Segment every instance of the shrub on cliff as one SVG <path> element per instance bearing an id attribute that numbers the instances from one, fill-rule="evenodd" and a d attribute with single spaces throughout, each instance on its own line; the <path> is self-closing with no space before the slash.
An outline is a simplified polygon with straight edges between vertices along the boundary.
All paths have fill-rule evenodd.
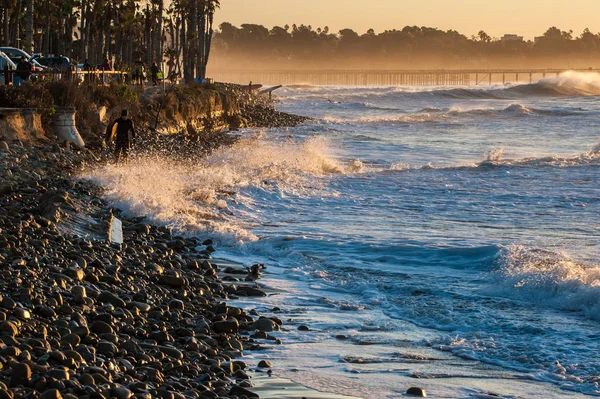
<path id="1" fill-rule="evenodd" d="M 17 87 L 18 86 L 0 86 L 0 107 L 13 108 L 44 108 L 53 107 L 54 101 L 52 94 L 47 89 L 45 84 L 37 82 Z"/>
<path id="2" fill-rule="evenodd" d="M 99 116 L 100 107 L 106 107 L 106 112 L 109 119 L 114 119 L 114 115 L 119 114 L 122 109 L 128 109 L 131 115 L 137 115 L 140 109 L 139 100 L 139 93 L 137 89 L 127 85 L 114 83 L 107 85 L 83 85 L 73 81 L 55 81 L 43 83 L 53 99 L 52 106 L 57 107 L 73 107 L 77 110 L 76 119 L 77 128 L 86 142 L 99 145 L 105 126 Z"/>

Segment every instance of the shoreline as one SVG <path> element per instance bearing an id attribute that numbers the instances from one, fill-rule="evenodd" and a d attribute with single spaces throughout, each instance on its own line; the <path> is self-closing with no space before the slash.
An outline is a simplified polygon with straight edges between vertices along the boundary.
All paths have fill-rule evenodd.
<path id="1" fill-rule="evenodd" d="M 90 159 L 89 155 L 53 147 L 22 147 L 14 145 L 0 152 L 1 172 L 10 177 L 0 190 L 3 202 L 0 212 L 0 259 L 2 266 L 0 329 L 0 353 L 2 365 L 0 392 L 6 397 L 20 397 L 35 391 L 43 397 L 91 397 L 98 394 L 122 398 L 159 396 L 181 398 L 184 391 L 193 397 L 213 397 L 229 395 L 232 387 L 240 393 L 249 385 L 246 363 L 238 359 L 243 351 L 257 344 L 257 339 L 248 337 L 250 329 L 262 329 L 276 323 L 251 316 L 241 309 L 227 306 L 224 302 L 229 292 L 237 293 L 238 289 L 217 277 L 218 265 L 211 264 L 212 242 L 177 236 L 167 229 L 142 223 L 139 219 L 121 217 L 125 244 L 109 243 L 103 236 L 106 228 L 91 229 L 107 222 L 114 210 L 99 197 L 100 189 L 89 183 L 73 180 L 75 169 Z M 70 230 L 74 233 L 95 231 L 95 235 L 88 239 L 78 234 L 64 234 Z"/>
<path id="2" fill-rule="evenodd" d="M 214 252 L 213 245 L 200 239 L 181 237 L 163 227 L 146 224 L 144 218 L 122 217 L 121 213 L 103 200 L 100 187 L 77 178 L 78 171 L 92 164 L 102 164 L 113 154 L 105 154 L 99 163 L 93 153 L 47 144 L 23 148 L 17 141 L 7 144 L 10 150 L 0 150 L 0 172 L 10 180 L 7 185 L 0 181 L 0 200 L 4 202 L 0 212 L 0 272 L 14 282 L 13 273 L 20 273 L 14 278 L 33 282 L 32 286 L 40 285 L 52 294 L 47 295 L 32 288 L 35 299 L 28 299 L 28 294 L 0 282 L 0 324 L 3 317 L 17 323 L 17 335 L 8 339 L 8 331 L 0 332 L 0 393 L 9 392 L 15 397 L 22 397 L 36 391 L 42 394 L 57 388 L 63 397 L 81 396 L 66 392 L 70 389 L 84 389 L 83 398 L 91 392 L 80 380 L 97 385 L 106 385 L 123 397 L 130 397 L 126 390 L 136 397 L 146 397 L 146 391 L 152 396 L 180 398 L 192 395 L 211 397 L 209 392 L 226 397 L 253 397 L 251 392 L 256 392 L 261 397 L 342 399 L 355 397 L 309 390 L 306 386 L 327 390 L 338 384 L 337 392 L 365 397 L 374 397 L 367 394 L 369 383 L 360 384 L 352 372 L 360 373 L 362 361 L 378 357 L 376 341 L 346 340 L 351 335 L 344 335 L 339 339 L 326 330 L 313 329 L 309 318 L 293 320 L 294 313 L 274 309 L 283 302 L 260 297 L 264 294 L 279 294 L 264 286 L 253 286 L 246 292 L 242 289 L 246 275 L 241 264 L 227 260 L 226 250 Z M 79 350 L 63 344 L 64 328 L 81 327 L 71 325 L 70 312 L 78 307 L 88 306 L 91 300 L 95 307 L 89 315 L 88 330 L 98 317 L 108 313 L 119 315 L 118 320 L 130 318 L 127 312 L 138 312 L 153 325 L 146 335 L 155 343 L 135 336 L 144 354 L 154 357 L 164 380 L 181 383 L 180 369 L 164 371 L 165 363 L 180 360 L 185 368 L 188 361 L 196 362 L 201 356 L 193 357 L 188 354 L 200 352 L 209 363 L 205 374 L 215 377 L 208 386 L 201 382 L 193 394 L 176 384 L 169 385 L 167 392 L 143 388 L 143 381 L 127 381 L 138 376 L 122 368 L 126 364 L 119 356 L 131 364 L 140 353 L 130 354 L 127 348 L 122 349 L 120 345 L 129 345 L 128 333 L 121 325 L 113 326 L 117 340 L 111 336 L 93 333 L 81 338 L 79 342 L 96 349 L 96 357 L 105 360 L 101 365 L 84 364 L 82 375 L 77 368 L 71 375 L 70 355 L 77 362 Z M 467 379 L 463 376 L 450 377 L 434 372 L 445 364 L 437 359 L 430 360 L 419 351 L 413 359 L 411 351 L 407 351 L 406 361 L 398 362 L 398 358 L 394 358 L 394 365 L 409 369 L 422 368 L 423 374 L 395 375 L 394 395 L 405 396 L 406 389 L 416 384 L 437 396 L 450 397 L 457 392 L 464 392 L 464 397 L 498 397 L 486 392 L 499 392 L 519 396 L 525 393 L 535 393 L 538 389 L 565 397 L 576 397 L 578 393 L 562 391 L 554 384 L 533 380 L 506 378 L 500 375 L 498 383 L 489 377 L 503 374 L 495 366 L 485 367 L 484 373 L 476 373 Z M 177 135 L 147 135 L 152 139 L 139 148 L 146 155 L 153 155 L 152 148 L 177 160 L 177 156 L 196 157 L 235 142 L 235 131 L 205 135 L 206 144 Z M 59 241 L 49 238 L 59 233 L 64 236 L 73 227 L 78 228 L 77 223 L 70 223 L 73 214 L 104 224 L 113 214 L 122 219 L 126 241 L 124 246 L 100 244 L 102 268 L 84 253 L 96 249 L 95 244 L 107 241 L 99 237 L 94 240 L 81 240 L 69 236 Z M 321 334 L 319 342 L 308 355 L 321 362 L 319 350 L 325 351 L 339 343 L 339 353 L 361 351 L 362 355 L 322 359 L 326 367 L 334 367 L 342 361 L 348 364 L 347 370 L 315 383 L 310 377 L 318 374 L 319 370 L 310 364 L 297 368 L 295 357 L 298 353 L 293 331 L 302 324 Z M 131 280 L 150 272 L 158 274 L 162 269 L 161 276 L 174 277 L 201 274 L 203 286 L 208 287 L 202 299 L 180 294 L 183 289 L 189 291 L 191 285 L 179 287 L 159 285 L 159 294 L 142 285 L 142 289 L 160 297 L 162 301 L 152 303 L 135 292 L 136 287 L 131 288 Z M 194 308 L 196 299 L 209 301 L 199 307 L 219 316 L 214 309 L 227 310 L 223 320 L 206 317 L 209 328 L 197 332 L 191 324 L 165 316 L 159 320 L 148 316 L 160 308 L 164 314 L 171 313 L 180 316 Z M 40 337 L 32 331 L 31 322 L 40 318 L 47 331 L 46 340 L 51 349 L 41 356 L 44 361 L 47 354 L 51 374 L 65 367 L 75 387 L 65 384 L 65 391 L 44 369 L 39 367 L 41 348 L 31 344 Z M 14 365 L 28 363 L 31 374 L 26 387 L 10 387 Z M 248 319 L 244 330 L 243 325 L 246 315 L 256 321 L 265 316 L 276 324 L 265 322 L 282 333 L 271 334 L 267 331 L 253 332 Z M 239 337 L 232 333 L 215 334 L 214 322 L 227 322 L 232 315 L 238 321 Z M 123 313 L 111 303 L 97 302 L 103 291 L 116 292 L 126 304 Z M 41 240 L 46 253 L 42 256 L 15 256 L 20 249 L 14 244 L 22 242 L 34 250 Z M 249 372 L 258 361 L 266 359 L 273 362 L 272 377 L 258 371 Z M 236 344 L 222 337 L 233 335 L 251 355 L 240 359 L 234 356 Z M 101 343 L 105 351 L 107 344 L 103 340 L 118 347 L 112 358 L 98 352 L 97 346 Z M 44 275 L 38 276 L 44 261 L 51 260 L 50 276 L 58 281 L 56 285 Z M 448 362 L 464 364 L 470 371 L 474 364 L 448 355 Z M 184 313 L 171 308 L 171 300 L 184 301 Z M 46 195 L 54 185 L 63 191 L 49 201 Z M 189 338 L 198 340 L 199 351 L 188 350 Z M 234 396 L 230 390 L 232 380 L 249 392 L 238 390 Z M 82 286 L 87 289 L 90 283 L 104 290 L 90 288 L 85 296 L 78 297 Z M 161 342 L 151 338 L 154 333 L 167 335 L 167 341 Z M 219 284 L 226 299 L 212 295 Z M 28 242 L 27 234 L 42 232 L 40 237 Z M 182 353 L 184 359 L 176 359 L 164 351 L 177 355 L 173 348 Z M 243 299 L 250 291 L 257 295 L 245 304 Z M 62 222 L 52 224 L 52 214 L 58 215 Z M 196 257 L 196 265 L 189 268 L 187 260 Z M 153 264 L 149 270 L 142 265 L 148 258 Z M 100 274 L 96 284 L 88 272 Z M 277 338 L 285 339 L 285 345 L 275 346 Z M 159 282 L 160 276 L 149 277 L 152 284 Z M 57 254 L 56 248 L 67 245 L 67 249 Z M 79 269 L 84 271 L 84 278 L 78 282 Z M 181 148 L 190 149 L 188 154 L 177 153 Z M 259 376 L 252 379 L 240 379 L 244 372 L 246 376 Z M 190 334 L 184 329 L 193 330 L 194 337 L 179 334 Z M 159 248 L 152 253 L 148 252 L 148 246 Z M 153 307 L 146 314 L 144 303 Z M 27 271 L 32 261 L 33 276 Z M 154 363 L 147 363 L 141 368 L 148 369 Z M 8 234 L 14 236 L 7 241 L 2 238 Z M 4 305 L 5 298 L 12 299 L 16 307 L 9 301 Z M 194 380 L 199 378 L 184 375 L 185 379 Z M 382 386 L 392 382 L 391 378 L 382 382 Z M 208 261 L 213 267 L 206 267 L 203 261 Z M 78 259 L 83 252 L 85 263 Z M 415 328 L 414 336 L 423 332 Z M 103 234 L 91 229 L 88 233 Z M 167 257 L 151 258 L 168 253 Z M 217 351 L 216 359 L 209 354 Z M 350 341 L 359 346 L 347 346 Z M 115 262 L 107 258 L 114 255 Z M 348 384 L 355 377 L 356 383 Z M 220 359 L 221 353 L 228 357 Z M 288 295 L 284 290 L 279 295 Z M 242 259 L 234 255 L 231 259 Z M 115 362 L 118 367 L 111 370 Z M 141 304 L 130 305 L 133 301 Z M 3 333 L 8 341 L 4 342 Z M 44 307 L 49 307 L 53 314 Z"/>
<path id="3" fill-rule="evenodd" d="M 23 143 L 15 141 L 0 143 L 0 172 L 5 178 L 0 184 L 0 263 L 3 280 L 0 284 L 0 391 L 1 397 L 16 398 L 32 395 L 42 398 L 107 397 L 128 398 L 161 397 L 166 398 L 257 397 L 251 390 L 250 368 L 242 356 L 243 350 L 256 350 L 274 339 L 268 332 L 280 330 L 281 320 L 227 305 L 230 297 L 267 295 L 254 282 L 243 283 L 248 271 L 225 261 L 212 262 L 213 241 L 179 236 L 167 228 L 144 223 L 144 218 L 129 218 L 102 199 L 102 188 L 76 177 L 81 168 L 101 162 L 93 152 L 47 143 Z M 307 119 L 259 107 L 251 120 L 270 127 L 277 125 L 292 126 Z M 110 222 L 116 216 L 122 222 L 124 244 L 110 242 Z M 212 136 L 214 143 L 200 149 L 206 151 L 231 143 L 234 138 L 229 132 Z M 263 381 L 258 390 L 270 396 L 290 387 L 279 381 L 275 384 Z M 163 141 L 177 142 L 182 138 L 156 135 L 154 145 Z M 299 394 L 313 392 L 292 383 Z"/>
<path id="4" fill-rule="evenodd" d="M 47 252 L 44 256 L 52 260 L 51 276 L 60 283 L 51 286 L 52 297 L 34 290 L 38 299 L 27 301 L 27 294 L 2 284 L 0 317 L 4 314 L 9 321 L 11 317 L 17 322 L 18 334 L 13 337 L 18 343 L 7 337 L 8 343 L 0 336 L 5 346 L 0 343 L 0 361 L 2 365 L 0 372 L 0 381 L 12 389 L 13 397 L 21 397 L 42 386 L 44 391 L 37 390 L 42 394 L 49 390 L 58 389 L 63 397 L 73 397 L 67 391 L 55 387 L 56 382 L 47 375 L 66 366 L 70 380 L 79 383 L 81 379 L 90 382 L 87 375 L 98 378 L 101 382 L 105 377 L 112 389 L 125 397 L 129 397 L 126 390 L 137 397 L 145 397 L 146 392 L 140 384 L 131 389 L 130 384 L 147 383 L 146 381 L 123 382 L 117 374 L 123 374 L 126 379 L 136 378 L 129 372 L 109 370 L 116 358 L 117 367 L 122 367 L 119 357 L 125 353 L 124 360 L 132 364 L 127 347 L 123 351 L 121 346 L 129 345 L 127 338 L 129 332 L 121 325 L 111 326 L 119 331 L 111 333 L 117 336 L 117 343 L 112 336 L 102 335 L 92 332 L 88 335 L 80 338 L 80 344 L 96 348 L 96 358 L 104 358 L 96 347 L 101 343 L 105 351 L 107 345 L 105 340 L 118 348 L 112 357 L 107 356 L 103 365 L 92 365 L 84 358 L 87 363 L 82 370 L 74 369 L 72 376 L 68 370 L 72 370 L 67 354 L 77 362 L 78 356 L 73 351 L 84 357 L 76 348 L 69 349 L 63 342 L 64 328 L 71 329 L 69 311 L 78 307 L 89 306 L 88 302 L 94 301 L 88 324 L 89 331 L 99 315 L 116 312 L 120 317 L 129 318 L 127 312 L 138 312 L 149 320 L 157 330 L 147 331 L 147 335 L 166 333 L 170 338 L 163 342 L 150 343 L 145 339 L 138 343 L 142 351 L 149 356 L 166 356 L 158 361 L 163 368 L 166 362 L 177 361 L 184 363 L 199 360 L 188 354 L 197 352 L 188 347 L 191 336 L 179 335 L 179 333 L 190 334 L 185 329 L 192 330 L 199 347 L 206 346 L 206 351 L 199 350 L 209 363 L 207 373 L 217 376 L 223 373 L 222 379 L 213 380 L 208 388 L 202 383 L 196 388 L 200 393 L 198 397 L 212 397 L 208 392 L 227 394 L 223 397 L 244 397 L 237 395 L 232 395 L 228 384 L 233 380 L 248 392 L 237 390 L 236 393 L 245 392 L 246 397 L 253 397 L 250 392 L 256 391 L 260 397 L 283 398 L 324 398 L 339 399 L 351 397 L 314 391 L 284 378 L 277 377 L 279 367 L 279 374 L 294 379 L 288 371 L 289 361 L 282 362 L 287 364 L 274 365 L 272 377 L 259 374 L 257 379 L 238 379 L 242 375 L 250 376 L 254 374 L 248 371 L 255 368 L 251 365 L 266 357 L 261 356 L 261 347 L 273 345 L 278 335 L 272 337 L 268 330 L 254 333 L 249 322 L 244 323 L 249 328 L 243 329 L 245 315 L 259 321 L 262 316 L 248 309 L 244 311 L 244 306 L 237 303 L 231 306 L 231 302 L 248 295 L 242 288 L 246 274 L 237 263 L 213 257 L 222 255 L 219 251 L 214 252 L 211 244 L 202 240 L 179 237 L 163 227 L 147 225 L 142 218 L 133 218 L 123 217 L 101 198 L 100 188 L 90 183 L 74 180 L 78 170 L 83 166 L 97 162 L 92 154 L 54 145 L 45 145 L 33 147 L 20 147 L 17 142 L 8 144 L 9 150 L 0 151 L 0 171 L 4 176 L 9 175 L 10 184 L 0 183 L 0 200 L 4 201 L 0 212 L 0 233 L 14 235 L 15 239 L 9 240 L 9 246 L 0 238 L 0 260 L 3 272 L 20 273 L 16 278 L 22 279 L 32 257 L 20 256 L 15 258 L 13 249 L 20 249 L 13 245 L 17 241 L 27 241 L 24 233 L 31 227 L 36 235 L 38 231 L 42 233 L 42 240 L 50 240 L 43 246 Z M 158 273 L 162 267 L 162 275 L 173 277 L 171 272 L 180 273 L 185 277 L 198 274 L 202 276 L 202 285 L 208 286 L 206 295 L 200 297 L 209 302 L 199 307 L 211 311 L 216 316 L 220 315 L 210 309 L 228 310 L 224 314 L 238 320 L 239 336 L 232 333 L 214 334 L 214 317 L 205 318 L 210 328 L 196 332 L 194 323 L 177 324 L 179 320 L 172 321 L 171 316 L 150 320 L 150 313 L 162 309 L 163 313 L 174 312 L 170 304 L 171 300 L 184 301 L 184 312 L 194 308 L 194 299 L 189 295 L 182 297 L 181 289 L 189 290 L 191 286 L 176 287 L 159 285 L 161 302 L 156 302 L 157 307 L 145 298 L 140 298 L 131 286 L 131 277 L 138 277 L 150 272 Z M 58 214 L 60 219 L 68 218 L 71 208 L 81 208 L 79 214 L 90 215 L 89 209 L 95 210 L 90 214 L 97 221 L 105 221 L 112 213 L 122 219 L 126 241 L 126 246 L 107 245 L 101 246 L 103 267 L 93 263 L 93 259 L 85 259 L 85 251 L 96 250 L 95 244 L 101 240 L 83 240 L 66 237 L 65 241 L 54 241 L 48 237 L 65 230 L 61 222 L 52 222 L 51 213 Z M 47 340 L 52 350 L 41 355 L 42 359 L 48 354 L 48 363 L 51 367 L 47 372 L 39 368 L 39 356 L 36 351 L 41 353 L 41 348 L 31 345 L 32 339 L 38 340 L 40 335 L 34 335 L 30 326 L 32 320 L 42 321 L 47 331 Z M 31 374 L 26 388 L 10 387 L 12 377 L 11 373 L 16 364 L 28 363 Z M 98 297 L 105 291 L 117 293 L 125 301 L 124 316 L 114 304 L 98 303 Z M 280 321 L 289 316 L 287 312 L 272 312 L 268 306 L 264 306 L 261 313 L 270 317 L 275 324 L 267 322 L 274 330 L 281 328 Z M 231 339 L 222 340 L 223 335 L 229 336 L 233 334 L 242 345 L 243 349 L 250 350 L 253 355 L 248 358 L 238 358 L 234 357 L 235 347 Z M 414 382 L 437 394 L 441 394 L 448 381 L 434 379 L 424 383 Z M 59 206 L 53 207 L 57 202 L 43 200 L 53 184 L 68 193 L 67 199 L 60 195 L 56 199 Z M 179 386 L 175 384 L 169 388 L 173 396 L 168 392 L 147 390 L 150 394 L 176 398 L 184 391 L 178 391 Z M 148 245 L 159 248 L 154 254 L 166 252 L 172 254 L 157 260 L 147 250 Z M 397 394 L 403 396 L 413 378 L 406 377 L 407 384 L 398 384 Z M 256 302 L 261 300 L 262 293 L 269 295 L 274 293 L 260 286 L 257 291 L 249 290 L 257 295 Z M 227 295 L 229 299 L 208 295 L 208 291 L 214 293 L 219 284 L 223 287 L 223 296 Z M 56 246 L 64 246 L 66 243 L 76 249 L 64 251 L 57 255 L 54 251 Z M 283 323 L 283 330 L 295 329 L 298 323 L 292 321 Z M 17 307 L 9 309 L 4 305 L 4 298 L 11 298 Z M 217 353 L 217 359 L 223 354 L 229 358 L 220 359 L 218 365 L 214 357 L 209 356 L 213 348 Z M 149 270 L 140 266 L 144 259 L 150 259 L 153 264 Z M 159 369 L 163 374 L 162 378 L 168 382 L 169 372 L 178 373 L 179 369 L 166 371 Z M 88 272 L 99 273 L 98 283 L 89 280 Z M 103 262 L 111 254 L 115 254 L 121 258 L 115 262 Z M 40 271 L 42 264 L 39 259 L 33 265 L 34 275 Z M 51 280 L 43 276 L 38 280 L 44 288 Z M 86 296 L 81 298 L 76 295 L 81 292 L 81 286 L 87 289 Z M 187 261 L 191 258 L 196 258 L 196 265 L 190 268 Z M 179 356 L 172 348 L 182 353 L 184 359 L 175 359 L 171 355 Z M 97 342 L 84 341 L 95 334 L 98 338 Z M 95 290 L 89 284 L 111 289 Z M 82 280 L 78 280 L 79 270 L 85 271 Z M 151 309 L 146 313 L 144 303 L 151 305 Z M 26 243 L 28 248 L 34 247 L 37 242 Z M 214 267 L 206 267 L 203 261 L 208 261 Z M 307 367 L 298 375 L 311 372 Z M 61 296 L 62 304 L 57 300 L 56 291 Z M 82 267 L 81 254 L 85 260 L 86 267 Z M 21 214 L 16 213 L 16 207 L 25 211 Z M 151 278 L 152 283 L 160 282 L 160 275 L 157 280 Z M 139 300 L 143 300 L 140 304 L 128 305 Z M 39 306 L 50 307 L 54 315 L 45 308 Z M 151 288 L 141 287 L 152 294 Z M 88 247 L 86 241 L 92 242 L 92 248 Z M 65 355 L 65 359 L 59 361 L 55 359 L 63 359 L 59 352 Z M 224 308 L 222 302 L 223 298 L 228 305 Z M 7 224 L 6 219 L 18 223 Z M 138 264 L 133 263 L 136 259 L 141 260 Z M 146 369 L 152 362 L 142 366 Z M 41 384 L 38 377 L 45 378 Z M 0 383 L 0 392 L 5 387 Z M 216 322 L 227 322 L 228 318 Z M 44 315 L 49 313 L 52 317 L 48 318 Z M 23 355 L 25 351 L 35 352 Z M 76 388 L 65 386 L 66 390 Z M 175 312 L 177 317 L 183 312 Z M 535 389 L 537 383 L 530 384 Z M 198 377 L 185 377 L 193 380 Z M 45 201 L 49 207 L 42 206 Z M 138 356 L 143 355 L 134 353 L 133 357 Z M 33 357 L 29 363 L 28 355 Z M 37 305 L 35 300 L 43 302 Z M 51 221 L 47 227 L 46 220 Z M 178 138 L 170 138 L 176 142 Z M 20 227 L 21 235 L 17 234 Z M 6 162 L 11 164 L 6 168 Z M 26 260 L 24 264 L 19 259 Z M 73 367 L 79 367 L 76 362 Z M 65 321 L 69 322 L 65 328 Z M 181 263 L 180 258 L 186 262 Z"/>

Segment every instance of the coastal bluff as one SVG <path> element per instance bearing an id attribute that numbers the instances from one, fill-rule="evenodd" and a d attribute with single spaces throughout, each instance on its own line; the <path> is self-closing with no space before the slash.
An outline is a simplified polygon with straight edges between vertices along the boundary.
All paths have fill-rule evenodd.
<path id="1" fill-rule="evenodd" d="M 304 122 L 306 118 L 275 111 L 271 97 L 256 91 L 249 91 L 239 85 L 222 83 L 160 86 L 143 88 L 136 86 L 113 83 L 109 85 L 79 85 L 68 82 L 35 82 L 22 87 L 6 86 L 0 87 L 0 140 L 12 141 L 17 140 L 26 144 L 49 142 L 65 143 L 65 139 L 78 147 L 101 148 L 107 125 L 120 116 L 121 109 L 127 109 L 138 129 L 167 136 L 180 135 L 202 138 L 206 134 L 244 128 L 263 127 L 289 127 Z M 65 124 L 56 119 L 65 110 L 71 110 L 76 113 L 69 119 L 74 121 L 66 134 L 61 134 L 60 127 Z"/>
<path id="2" fill-rule="evenodd" d="M 42 118 L 44 111 L 39 109 L 31 108 L 3 108 L 0 108 L 0 136 L 3 136 L 5 140 L 18 140 L 24 142 L 47 140 L 46 133 L 43 127 Z"/>

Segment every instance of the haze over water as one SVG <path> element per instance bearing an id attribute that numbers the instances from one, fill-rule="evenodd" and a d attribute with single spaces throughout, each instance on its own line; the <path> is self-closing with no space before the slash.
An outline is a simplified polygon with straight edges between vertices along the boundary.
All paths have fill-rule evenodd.
<path id="1" fill-rule="evenodd" d="M 437 397 L 471 397 L 492 392 L 508 397 L 576 397 L 599 394 L 600 356 L 600 236 L 597 223 L 600 215 L 600 75 L 569 73 L 531 85 L 478 88 L 433 88 L 292 86 L 282 89 L 278 109 L 315 118 L 298 128 L 243 132 L 245 138 L 236 146 L 219 151 L 200 163 L 176 164 L 169 160 L 136 160 L 125 166 L 109 166 L 86 175 L 106 187 L 107 198 L 133 215 L 150 215 L 150 219 L 188 234 L 213 235 L 220 241 L 221 256 L 246 263 L 263 262 L 268 266 L 263 283 L 284 291 L 267 299 L 240 302 L 245 306 L 266 309 L 278 306 L 290 332 L 281 334 L 285 344 L 250 356 L 270 356 L 277 373 L 320 389 L 371 398 L 400 398 L 408 386 L 421 386 Z M 217 210 L 216 198 L 225 198 L 229 207 Z M 296 331 L 304 323 L 313 331 Z"/>

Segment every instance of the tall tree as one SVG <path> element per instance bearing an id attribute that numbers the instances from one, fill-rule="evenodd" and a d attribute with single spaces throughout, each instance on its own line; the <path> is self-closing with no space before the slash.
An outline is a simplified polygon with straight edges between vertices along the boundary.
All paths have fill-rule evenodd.
<path id="1" fill-rule="evenodd" d="M 203 0 L 201 3 L 201 10 L 199 29 L 199 46 L 200 50 L 198 55 L 199 59 L 197 63 L 198 67 L 197 74 L 201 79 L 206 77 L 207 64 L 208 64 L 213 36 L 214 32 L 213 28 L 214 16 L 216 9 L 220 6 L 220 2 L 217 0 Z"/>
<path id="2" fill-rule="evenodd" d="M 26 52 L 31 54 L 33 51 L 33 14 L 34 0 L 27 0 L 26 24 L 26 33 L 25 42 L 23 47 Z"/>
<path id="3" fill-rule="evenodd" d="M 164 0 L 156 0 L 157 4 L 157 16 L 156 14 L 157 23 L 155 26 L 154 49 L 153 59 L 160 63 L 163 57 L 163 32 L 162 30 L 163 28 Z"/>

